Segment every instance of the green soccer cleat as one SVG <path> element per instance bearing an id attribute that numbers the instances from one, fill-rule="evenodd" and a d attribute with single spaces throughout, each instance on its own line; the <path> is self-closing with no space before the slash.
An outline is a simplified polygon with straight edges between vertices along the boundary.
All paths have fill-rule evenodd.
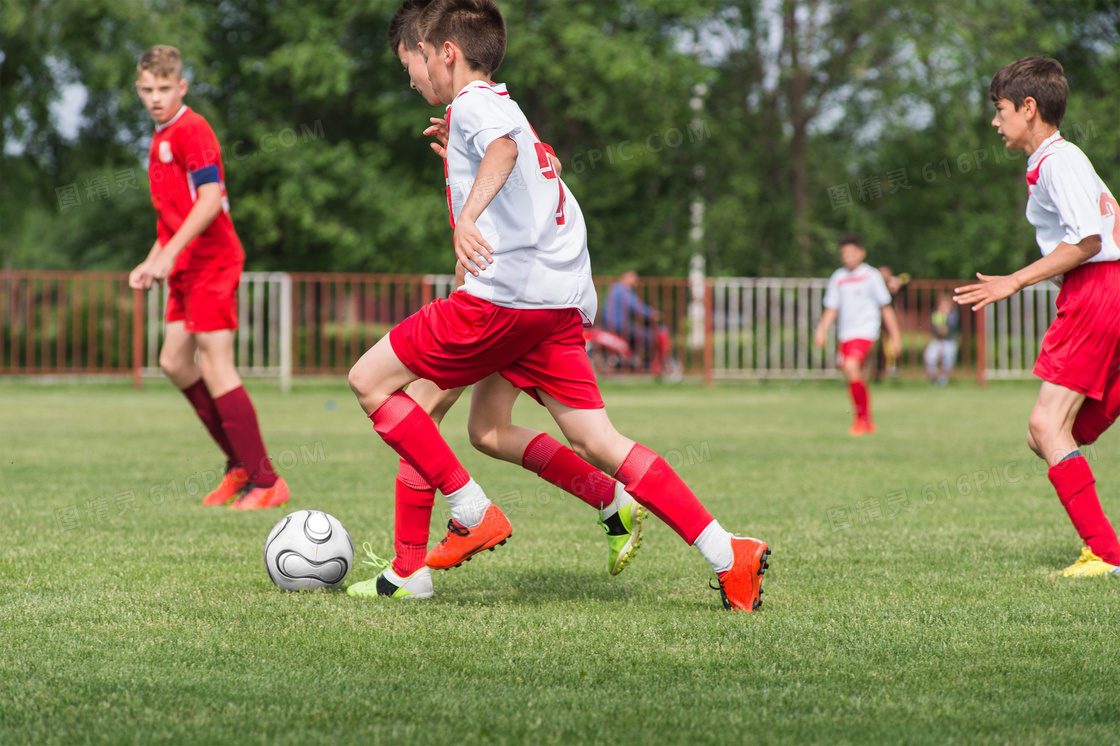
<path id="1" fill-rule="evenodd" d="M 356 597 L 372 597 L 383 596 L 399 600 L 415 600 L 431 598 L 434 594 L 434 590 L 430 568 L 422 567 L 407 577 L 401 577 L 392 570 L 391 561 L 378 557 L 367 542 L 363 545 L 369 559 L 361 561 L 381 571 L 375 578 L 350 585 L 347 589 L 347 594 Z"/>
<path id="2" fill-rule="evenodd" d="M 642 523 L 647 513 L 623 488 L 620 483 L 616 483 L 616 493 L 615 502 L 619 504 L 618 511 L 604 520 L 602 510 L 597 524 L 606 531 L 609 550 L 608 569 L 612 575 L 617 575 L 631 562 L 640 547 L 642 539 Z"/>

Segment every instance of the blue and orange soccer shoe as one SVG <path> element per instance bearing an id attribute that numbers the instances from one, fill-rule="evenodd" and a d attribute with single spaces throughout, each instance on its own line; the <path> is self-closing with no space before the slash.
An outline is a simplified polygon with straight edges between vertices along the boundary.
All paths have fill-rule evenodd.
<path id="1" fill-rule="evenodd" d="M 250 510 L 271 508 L 279 506 L 287 502 L 289 498 L 289 490 L 284 479 L 279 477 L 271 487 L 264 487 L 247 484 L 243 490 L 242 495 L 230 505 L 230 509 L 241 510 Z"/>
<path id="2" fill-rule="evenodd" d="M 448 532 L 444 539 L 426 555 L 425 563 L 430 569 L 443 570 L 457 567 L 478 553 L 487 549 L 492 550 L 499 545 L 503 545 L 512 534 L 511 523 L 495 504 L 491 504 L 486 510 L 480 523 L 472 528 L 466 528 L 451 518 L 448 523 Z"/>
<path id="3" fill-rule="evenodd" d="M 762 584 L 763 576 L 769 565 L 767 560 L 770 552 L 766 543 L 754 538 L 733 536 L 731 540 L 734 558 L 732 566 L 728 571 L 719 576 L 719 589 L 725 610 L 750 612 L 759 610 L 761 606 Z"/>
<path id="4" fill-rule="evenodd" d="M 243 491 L 248 484 L 248 475 L 244 468 L 234 467 L 224 474 L 218 486 L 201 501 L 204 506 L 213 506 L 224 505 L 237 497 L 239 493 Z"/>

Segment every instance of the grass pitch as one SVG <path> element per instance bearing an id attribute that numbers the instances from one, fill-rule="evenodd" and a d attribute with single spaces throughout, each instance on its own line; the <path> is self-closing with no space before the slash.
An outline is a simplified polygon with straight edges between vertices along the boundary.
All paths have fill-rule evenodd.
<path id="1" fill-rule="evenodd" d="M 515 523 L 510 544 L 437 578 L 437 597 L 417 604 L 352 598 L 338 592 L 281 593 L 268 581 L 262 562 L 263 539 L 281 515 L 305 506 L 326 510 L 385 557 L 392 553 L 392 482 L 397 459 L 374 433 L 344 384 L 302 385 L 285 397 L 267 384 L 250 384 L 267 441 L 294 493 L 290 509 L 243 513 L 197 504 L 221 463 L 185 400 L 165 382 L 150 382 L 143 391 L 108 385 L 42 387 L 0 382 L 0 743 L 324 743 L 1117 743 L 1120 716 L 1120 579 L 1056 580 L 1051 574 L 1076 558 L 1081 545 L 1022 435 L 1037 385 L 1011 384 L 931 390 L 917 383 L 872 387 L 879 434 L 857 439 L 847 436 L 847 401 L 840 384 L 717 386 L 607 385 L 604 394 L 616 426 L 666 456 L 726 528 L 767 539 L 774 550 L 762 614 L 723 613 L 705 561 L 653 518 L 637 560 L 617 578 L 606 573 L 606 544 L 591 509 L 513 466 L 471 452 L 465 436 L 466 401 L 453 408 L 443 428 L 453 448 Z M 1107 514 L 1120 520 L 1120 439 L 1111 431 L 1089 453 Z M 556 432 L 543 411 L 523 397 L 514 416 L 520 423 Z M 438 497 L 432 537 L 442 537 L 442 499 Z M 371 577 L 360 565 L 349 580 Z"/>

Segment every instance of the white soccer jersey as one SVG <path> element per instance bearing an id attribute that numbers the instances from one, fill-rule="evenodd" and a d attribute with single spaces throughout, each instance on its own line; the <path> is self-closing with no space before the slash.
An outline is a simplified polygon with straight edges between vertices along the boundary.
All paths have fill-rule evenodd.
<path id="1" fill-rule="evenodd" d="M 1120 261 L 1120 225 L 1117 221 L 1117 201 L 1097 174 L 1089 160 L 1077 146 L 1062 139 L 1059 132 L 1054 132 L 1028 159 L 1026 179 L 1029 193 L 1026 214 L 1027 219 L 1036 230 L 1036 239 L 1043 256 L 1049 255 L 1060 243 L 1076 244 L 1088 236 L 1101 235 L 1102 249 L 1087 262 Z"/>
<path id="2" fill-rule="evenodd" d="M 823 302 L 826 308 L 838 310 L 838 339 L 841 343 L 856 339 L 876 340 L 879 336 L 881 321 L 881 308 L 891 302 L 891 297 L 880 272 L 864 262 L 853 271 L 843 267 L 835 271 L 830 278 Z"/>
<path id="3" fill-rule="evenodd" d="M 493 251 L 495 262 L 477 277 L 468 272 L 462 290 L 497 305 L 514 308 L 578 308 L 588 326 L 594 321 L 598 299 L 593 285 L 585 223 L 578 203 L 557 176 L 538 138 L 517 104 L 510 98 L 505 86 L 476 81 L 468 84 L 448 107 L 447 194 L 453 222 L 457 219 L 471 190 L 487 147 L 498 138 L 509 135 L 518 147 L 517 162 L 505 185 L 475 222 Z"/>

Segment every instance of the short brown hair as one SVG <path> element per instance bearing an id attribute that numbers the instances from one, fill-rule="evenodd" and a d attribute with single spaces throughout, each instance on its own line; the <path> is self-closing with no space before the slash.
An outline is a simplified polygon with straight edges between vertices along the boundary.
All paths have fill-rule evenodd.
<path id="1" fill-rule="evenodd" d="M 423 13 L 420 20 L 424 42 L 438 47 L 449 40 L 462 50 L 467 63 L 475 70 L 491 76 L 499 68 L 506 50 L 506 26 L 500 11 L 493 0 L 434 0 Z"/>
<path id="2" fill-rule="evenodd" d="M 179 50 L 173 46 L 163 45 L 157 45 L 144 52 L 138 60 L 137 69 L 138 74 L 148 71 L 154 76 L 180 79 L 182 75 L 182 62 Z"/>
<path id="3" fill-rule="evenodd" d="M 1028 96 L 1035 99 L 1042 122 L 1059 127 L 1066 110 L 1069 94 L 1068 82 L 1061 65 L 1056 59 L 1040 56 L 1033 56 L 1020 59 L 1001 68 L 992 79 L 989 90 L 993 103 L 1005 98 L 1012 102 L 1017 112 Z"/>
<path id="4" fill-rule="evenodd" d="M 849 244 L 854 245 L 861 249 L 865 249 L 864 240 L 860 234 L 856 233 L 849 233 L 840 238 L 838 246 L 841 248 L 844 246 Z"/>
<path id="5" fill-rule="evenodd" d="M 421 40 L 420 35 L 420 18 L 424 10 L 431 4 L 432 0 L 405 0 L 390 21 L 387 37 L 392 52 L 396 54 L 403 43 L 407 49 L 415 51 Z"/>

